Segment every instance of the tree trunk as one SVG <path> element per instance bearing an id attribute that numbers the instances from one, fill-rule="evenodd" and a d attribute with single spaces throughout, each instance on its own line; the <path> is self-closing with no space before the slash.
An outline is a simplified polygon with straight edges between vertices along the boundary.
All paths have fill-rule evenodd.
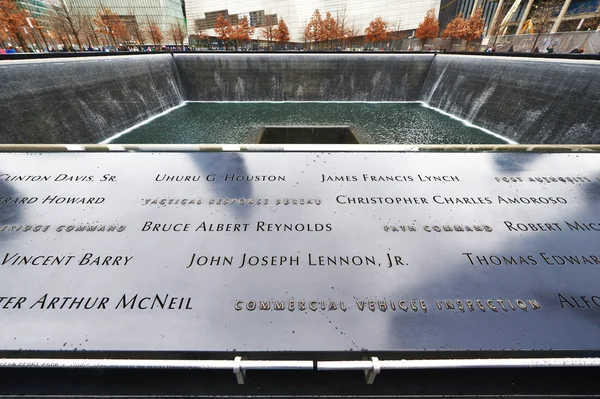
<path id="1" fill-rule="evenodd" d="M 531 49 L 531 53 L 535 49 L 540 36 L 541 36 L 541 32 L 539 32 L 536 36 L 536 38 L 533 45 Z"/>
<path id="2" fill-rule="evenodd" d="M 46 49 L 48 50 L 49 48 L 47 41 L 44 34 L 43 35 L 43 30 L 40 28 L 38 28 L 38 32 L 40 33 L 40 37 L 41 36 L 44 43 Z"/>
<path id="3" fill-rule="evenodd" d="M 16 41 L 23 50 L 25 52 L 29 52 L 28 49 L 27 45 L 25 41 L 20 32 L 17 31 L 15 34 Z"/>

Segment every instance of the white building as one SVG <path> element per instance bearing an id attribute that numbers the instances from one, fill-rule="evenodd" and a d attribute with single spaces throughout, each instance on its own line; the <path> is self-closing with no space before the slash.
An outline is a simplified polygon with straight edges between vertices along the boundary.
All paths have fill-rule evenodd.
<path id="1" fill-rule="evenodd" d="M 285 20 L 290 32 L 291 40 L 299 42 L 303 40 L 301 34 L 315 9 L 319 9 L 323 18 L 327 11 L 331 12 L 334 18 L 345 10 L 347 21 L 349 25 L 353 24 L 359 29 L 360 35 L 364 35 L 364 30 L 375 17 L 380 16 L 388 22 L 390 30 L 404 30 L 415 29 L 422 20 L 428 10 L 434 8 L 437 16 L 439 10 L 440 0 L 273 0 L 186 0 L 186 13 L 190 35 L 194 33 L 194 27 L 197 20 L 204 33 L 214 36 L 214 22 L 217 14 L 229 15 L 235 21 L 237 17 L 248 16 L 251 23 L 256 27 L 261 27 L 268 15 L 276 16 L 277 20 L 281 17 Z M 259 38 L 260 30 L 256 29 L 255 38 Z"/>

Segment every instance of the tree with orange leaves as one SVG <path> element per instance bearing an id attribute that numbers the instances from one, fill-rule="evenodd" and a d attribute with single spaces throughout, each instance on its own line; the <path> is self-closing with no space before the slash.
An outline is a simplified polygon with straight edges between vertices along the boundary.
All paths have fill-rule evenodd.
<path id="1" fill-rule="evenodd" d="M 439 22 L 435 15 L 435 10 L 433 9 L 428 10 L 424 19 L 419 25 L 415 33 L 415 37 L 421 40 L 423 47 L 426 40 L 431 39 L 437 38 L 439 33 Z"/>
<path id="2" fill-rule="evenodd" d="M 229 20 L 222 15 L 223 14 L 218 14 L 216 19 L 214 29 L 217 34 L 217 38 L 221 41 L 225 43 L 224 44 L 230 40 L 231 32 L 232 34 L 232 29 L 230 25 Z"/>
<path id="3" fill-rule="evenodd" d="M 467 21 L 463 17 L 462 13 L 459 13 L 455 18 L 448 23 L 446 27 L 442 33 L 442 39 L 451 39 L 450 50 L 452 49 L 452 44 L 455 39 L 461 39 L 465 36 L 466 26 Z"/>
<path id="4" fill-rule="evenodd" d="M 243 16 L 243 18 L 239 20 L 237 25 L 233 26 L 231 29 L 230 39 L 236 41 L 236 49 L 238 46 L 239 42 L 245 43 L 245 42 L 249 41 L 251 37 L 254 33 L 254 27 L 251 26 L 247 17 L 248 16 Z"/>
<path id="5" fill-rule="evenodd" d="M 275 33 L 275 37 L 277 41 L 284 44 L 290 41 L 289 29 L 288 29 L 287 25 L 281 16 Z"/>
<path id="6" fill-rule="evenodd" d="M 0 29 L 4 29 L 8 36 L 13 38 L 16 42 L 24 51 L 28 51 L 27 43 L 23 34 L 28 27 L 27 21 L 28 13 L 27 11 L 19 7 L 16 0 L 0 0 Z"/>
<path id="7" fill-rule="evenodd" d="M 323 29 L 323 21 L 319 10 L 316 9 L 310 19 L 304 31 L 304 36 L 306 41 L 313 42 L 317 45 L 320 42 L 324 40 Z"/>
<path id="8" fill-rule="evenodd" d="M 98 33 L 106 34 L 113 42 L 114 46 L 118 46 L 120 41 L 126 37 L 127 31 L 125 23 L 123 23 L 118 15 L 108 8 L 104 7 L 100 7 L 97 11 L 97 16 L 92 21 Z"/>
<path id="9" fill-rule="evenodd" d="M 370 22 L 369 26 L 365 30 L 365 41 L 373 43 L 378 42 L 385 42 L 388 38 L 388 23 L 379 16 Z"/>
<path id="10" fill-rule="evenodd" d="M 337 21 L 333 18 L 330 12 L 327 12 L 325 18 L 322 22 L 322 30 L 321 28 L 322 36 L 322 40 L 329 42 L 338 39 L 338 30 L 337 32 L 338 26 Z"/>
<path id="11" fill-rule="evenodd" d="M 469 18 L 466 22 L 465 30 L 463 39 L 467 39 L 467 48 L 470 41 L 478 39 L 482 37 L 485 27 L 485 23 L 483 17 L 483 9 L 479 6 L 475 11 Z"/>

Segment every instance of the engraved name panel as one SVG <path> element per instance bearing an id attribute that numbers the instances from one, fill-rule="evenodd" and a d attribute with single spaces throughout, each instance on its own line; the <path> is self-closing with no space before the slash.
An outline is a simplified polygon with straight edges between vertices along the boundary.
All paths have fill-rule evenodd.
<path id="1" fill-rule="evenodd" d="M 600 346 L 600 287 L 600 159 L 597 154 L 420 153 L 3 153 L 0 162 L 0 350 L 328 351 L 545 350 L 597 350 Z"/>

